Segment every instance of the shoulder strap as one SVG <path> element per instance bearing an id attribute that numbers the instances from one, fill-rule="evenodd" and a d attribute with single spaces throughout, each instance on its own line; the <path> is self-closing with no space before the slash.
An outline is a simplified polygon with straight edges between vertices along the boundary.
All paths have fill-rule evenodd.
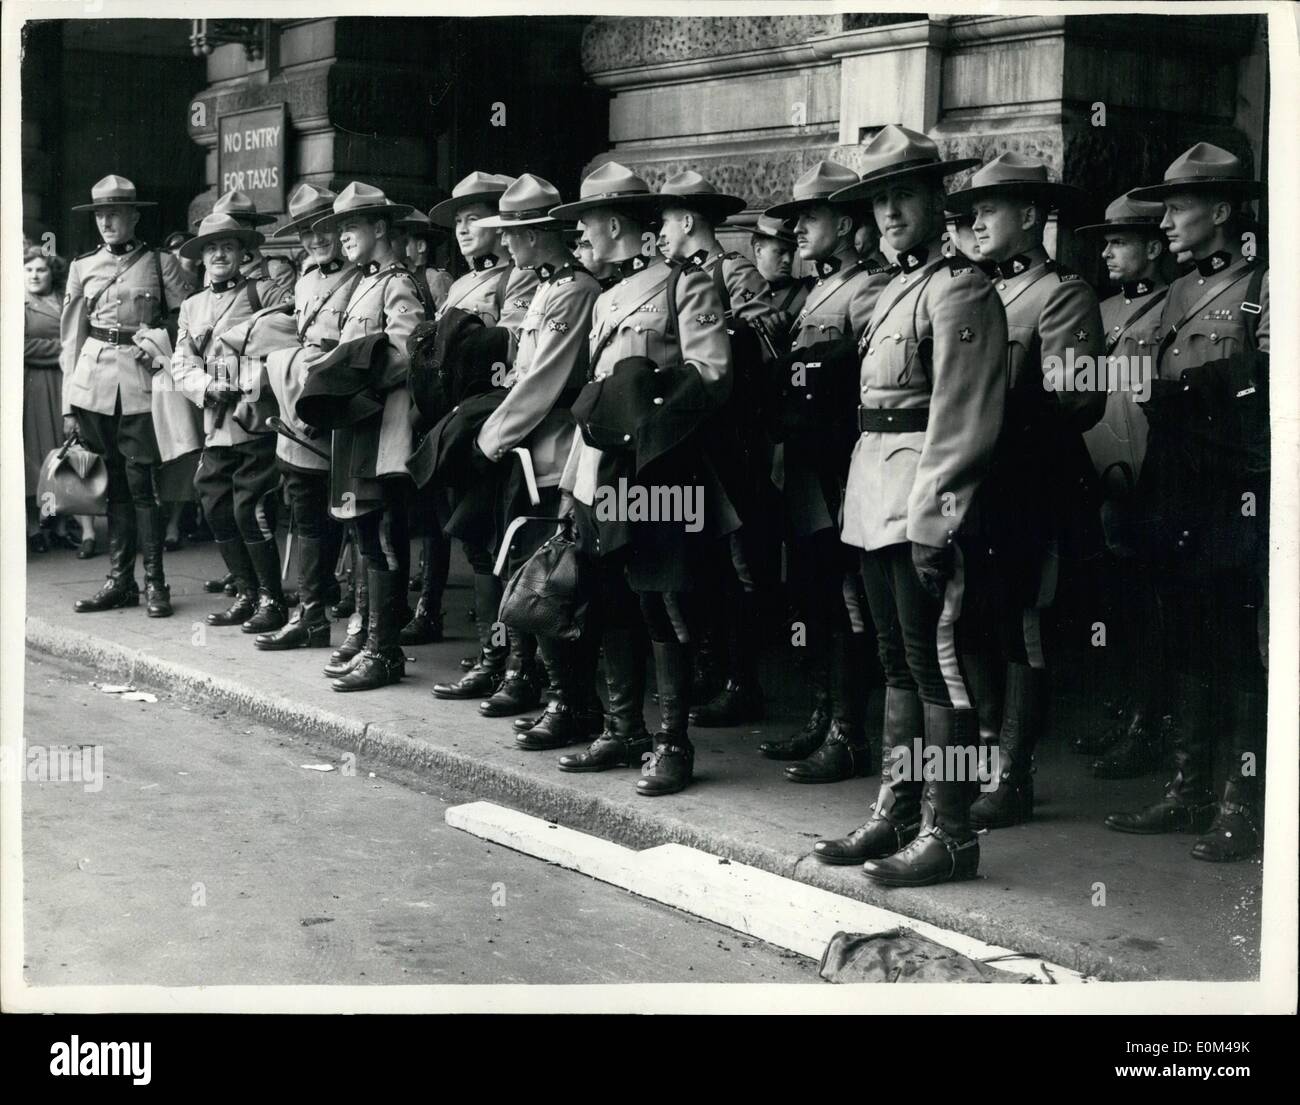
<path id="1" fill-rule="evenodd" d="M 666 285 L 667 305 L 667 321 L 666 334 L 675 340 L 680 350 L 679 308 L 677 302 L 677 294 L 678 284 L 684 270 L 681 266 L 673 266 Z"/>
<path id="2" fill-rule="evenodd" d="M 600 354 L 613 338 L 624 320 L 666 288 L 668 293 L 668 302 L 666 334 L 676 338 L 679 332 L 678 311 L 676 299 L 677 284 L 682 272 L 681 266 L 670 264 L 670 272 L 665 285 L 656 284 L 649 294 L 637 302 L 635 306 L 622 314 L 620 318 L 609 328 L 589 354 L 589 373 L 594 372 Z"/>
<path id="3" fill-rule="evenodd" d="M 93 313 L 98 303 L 107 290 L 115 284 L 136 264 L 140 261 L 147 252 L 154 252 L 142 247 L 121 270 L 87 301 L 87 316 Z"/>
<path id="4" fill-rule="evenodd" d="M 245 287 L 250 307 L 254 313 L 260 311 L 262 307 L 261 301 L 256 289 L 256 279 L 249 278 L 246 282 Z"/>
<path id="5" fill-rule="evenodd" d="M 516 267 L 512 264 L 504 268 L 493 297 L 496 316 L 499 323 L 503 309 L 509 281 L 512 273 Z"/>
<path id="6" fill-rule="evenodd" d="M 712 279 L 723 306 L 725 316 L 730 318 L 733 312 L 728 289 L 727 289 L 721 261 L 712 270 Z M 723 259 L 728 255 L 724 254 Z"/>
<path id="7" fill-rule="evenodd" d="M 1267 270 L 1267 265 L 1261 265 L 1253 269 L 1245 297 L 1239 308 L 1245 316 L 1244 322 L 1248 347 L 1253 352 L 1258 352 L 1257 335 L 1259 315 L 1262 311 L 1261 297 L 1263 280 Z"/>
<path id="8" fill-rule="evenodd" d="M 1136 322 L 1166 298 L 1169 288 L 1165 287 L 1152 294 L 1147 301 L 1139 306 L 1121 325 L 1119 332 L 1111 337 L 1107 338 L 1105 353 L 1109 357 L 1127 332 Z"/>
<path id="9" fill-rule="evenodd" d="M 1248 271 L 1244 269 L 1239 271 L 1234 278 L 1206 291 L 1179 320 L 1168 328 L 1162 337 L 1156 356 L 1156 365 L 1158 369 L 1165 353 L 1183 326 L 1197 315 L 1202 308 L 1247 277 Z"/>

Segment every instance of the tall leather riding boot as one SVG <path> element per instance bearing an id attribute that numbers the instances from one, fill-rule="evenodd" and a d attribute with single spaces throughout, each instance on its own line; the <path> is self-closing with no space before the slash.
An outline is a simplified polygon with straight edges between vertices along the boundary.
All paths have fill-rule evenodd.
<path id="1" fill-rule="evenodd" d="M 506 670 L 501 682 L 491 697 L 479 705 L 479 713 L 486 717 L 500 717 L 511 716 L 530 710 L 540 702 L 540 689 L 537 659 L 537 638 L 531 634 L 511 629 Z"/>
<path id="2" fill-rule="evenodd" d="M 688 786 L 693 776 L 694 748 L 688 736 L 688 706 L 692 667 L 689 647 L 677 641 L 667 642 L 654 641 L 652 645 L 659 696 L 661 728 L 654 738 L 651 758 L 647 761 L 636 784 L 636 793 L 645 796 L 661 796 L 677 792 Z"/>
<path id="3" fill-rule="evenodd" d="M 975 766 L 979 745 L 979 717 L 975 709 L 955 709 L 924 703 L 925 746 L 942 750 L 940 777 L 925 782 L 921 829 L 915 840 L 891 857 L 867 860 L 862 867 L 866 876 L 887 886 L 925 886 L 947 881 L 973 878 L 977 873 L 980 851 L 978 837 L 971 829 L 969 811 L 973 779 L 948 778 L 949 767 L 961 767 L 952 774 L 964 774 Z M 948 756 L 947 749 L 961 749 L 959 755 Z"/>
<path id="4" fill-rule="evenodd" d="M 165 530 L 160 507 L 154 504 L 147 507 L 137 506 L 135 510 L 137 536 L 142 558 L 145 580 L 147 617 L 155 618 L 169 617 L 173 613 L 169 587 L 166 583 L 163 558 Z"/>
<path id="5" fill-rule="evenodd" d="M 865 730 L 866 685 L 868 681 L 868 656 L 866 635 L 847 631 L 832 635 L 831 659 L 832 721 L 825 740 L 819 748 L 801 762 L 791 764 L 785 768 L 786 778 L 795 783 L 832 783 L 870 774 L 874 766 Z"/>
<path id="6" fill-rule="evenodd" d="M 288 619 L 288 613 L 281 582 L 281 564 L 278 545 L 274 537 L 258 542 L 247 543 L 248 553 L 256 574 L 258 586 L 258 609 L 241 627 L 243 632 L 252 634 L 277 630 L 285 625 Z"/>
<path id="7" fill-rule="evenodd" d="M 998 743 L 999 773 L 996 788 L 979 796 L 971 806 L 970 819 L 975 828 L 993 828 L 1006 827 L 1030 820 L 1033 807 L 1033 753 L 1045 722 L 1047 689 L 1046 671 L 1017 663 L 1008 663 L 1006 671 L 1006 694 L 1002 726 Z"/>
<path id="8" fill-rule="evenodd" d="M 442 602 L 449 571 L 450 551 L 449 539 L 439 531 L 425 537 L 420 576 L 420 593 L 413 616 L 401 630 L 400 642 L 409 645 L 419 645 L 438 642 L 443 639 L 443 617 Z"/>
<path id="9" fill-rule="evenodd" d="M 516 735 L 516 746 L 524 750 L 547 750 L 571 745 L 589 737 L 593 731 L 591 713 L 585 706 L 591 688 L 584 689 L 581 682 L 584 672 L 582 661 L 583 644 L 555 638 L 539 638 L 539 648 L 551 677 L 546 710 L 530 728 Z"/>
<path id="10" fill-rule="evenodd" d="M 340 582 L 336 577 L 335 572 L 342 545 L 344 531 L 341 524 L 327 516 L 321 520 L 320 531 L 321 536 L 316 539 L 320 545 L 319 562 L 321 567 L 319 599 L 325 608 L 342 601 Z M 295 540 L 302 541 L 302 536 L 298 535 Z M 336 616 L 349 616 L 350 610 L 345 614 Z"/>
<path id="11" fill-rule="evenodd" d="M 339 596 L 327 612 L 331 618 L 338 619 L 350 618 L 356 612 L 356 594 L 357 582 L 363 574 L 358 568 L 359 556 L 357 549 L 357 538 L 354 529 L 345 529 L 339 526 L 340 542 L 345 531 L 350 539 L 347 555 L 344 559 L 343 574 L 341 579 L 336 579 Z M 327 560 L 328 568 L 332 577 L 337 577 L 340 553 L 336 551 L 331 559 Z"/>
<path id="12" fill-rule="evenodd" d="M 762 742 L 758 747 L 760 753 L 771 760 L 802 760 L 820 748 L 829 731 L 831 720 L 831 668 L 829 643 L 823 633 L 810 637 L 804 650 L 804 677 L 810 689 L 811 709 L 809 717 L 800 731 L 782 739 Z"/>
<path id="13" fill-rule="evenodd" d="M 353 579 L 354 611 L 348 621 L 345 638 L 339 647 L 332 652 L 330 660 L 322 671 L 326 676 L 335 678 L 347 673 L 357 661 L 368 635 L 370 607 L 369 581 L 364 559 L 357 554 L 353 563 Z"/>
<path id="14" fill-rule="evenodd" d="M 241 625 L 255 612 L 257 603 L 255 583 L 256 574 L 242 537 L 216 541 L 221 556 L 234 580 L 236 590 L 234 600 L 226 611 L 208 614 L 206 621 L 209 625 L 221 627 Z"/>
<path id="15" fill-rule="evenodd" d="M 1004 722 L 1004 702 L 1007 696 L 1006 680 L 1009 667 L 1001 651 L 981 641 L 982 647 L 963 652 L 961 664 L 972 699 L 978 713 L 981 743 L 989 745 L 997 744 Z"/>
<path id="16" fill-rule="evenodd" d="M 1093 777 L 1100 779 L 1127 779 L 1148 773 L 1160 765 L 1164 752 L 1161 726 L 1158 718 L 1152 717 L 1138 704 L 1124 711 L 1117 726 L 1118 738 L 1109 743 L 1091 766 Z"/>
<path id="17" fill-rule="evenodd" d="M 330 626 L 325 610 L 323 594 L 327 576 L 331 576 L 324 544 L 320 539 L 298 535 L 297 539 L 299 550 L 299 604 L 291 620 L 280 629 L 260 634 L 255 639 L 255 646 L 261 650 L 276 651 L 302 647 L 324 648 L 329 646 Z"/>
<path id="18" fill-rule="evenodd" d="M 721 657 L 725 672 L 724 685 L 708 700 L 692 708 L 689 715 L 690 724 L 702 727 L 728 727 L 761 720 L 765 712 L 762 692 L 759 684 L 758 655 L 763 639 L 762 596 L 759 592 L 742 590 L 725 599 L 719 618 L 726 646 Z"/>
<path id="19" fill-rule="evenodd" d="M 1171 745 L 1174 777 L 1167 785 L 1163 799 L 1137 812 L 1109 814 L 1105 821 L 1107 827 L 1118 831 L 1139 834 L 1154 834 L 1191 831 L 1204 833 L 1217 813 L 1210 783 L 1214 701 L 1210 686 L 1196 677 L 1180 673 L 1176 681 L 1175 714 L 1166 732 Z"/>
<path id="20" fill-rule="evenodd" d="M 398 616 L 405 603 L 406 573 L 368 568 L 367 580 L 370 608 L 369 629 L 365 645 L 351 670 L 331 682 L 334 691 L 347 692 L 375 689 L 398 682 L 404 675 L 405 657 L 398 640 L 399 625 Z"/>
<path id="21" fill-rule="evenodd" d="M 105 583 L 92 597 L 76 600 L 74 606 L 75 612 L 93 612 L 139 605 L 139 592 L 134 575 L 137 546 L 135 508 L 129 500 L 124 502 L 108 502 L 107 509 L 109 572 Z"/>
<path id="22" fill-rule="evenodd" d="M 1264 771 L 1263 756 L 1267 732 L 1267 694 L 1261 691 L 1239 691 L 1235 696 L 1235 714 L 1233 728 L 1233 749 L 1222 799 L 1218 804 L 1216 815 L 1207 832 L 1197 840 L 1192 849 L 1193 858 L 1213 862 L 1230 862 L 1248 859 L 1256 855 L 1262 844 L 1263 816 L 1262 800 Z"/>
<path id="23" fill-rule="evenodd" d="M 921 800 L 923 791 L 921 753 L 924 734 L 922 703 L 914 690 L 886 686 L 882 732 L 881 782 L 871 817 L 866 824 L 843 837 L 819 841 L 815 844 L 813 856 L 822 862 L 835 865 L 861 864 L 865 860 L 893 855 L 912 841 L 921 828 Z"/>
<path id="24" fill-rule="evenodd" d="M 605 625 L 602 636 L 604 650 L 608 713 L 605 728 L 585 751 L 559 757 L 558 765 L 561 770 L 572 772 L 594 772 L 622 766 L 640 766 L 642 756 L 651 751 L 651 740 L 644 723 L 645 678 L 646 664 L 644 628 L 639 621 L 625 625 Z"/>
<path id="25" fill-rule="evenodd" d="M 475 616 L 480 644 L 480 652 L 477 661 L 461 679 L 455 682 L 434 684 L 433 695 L 440 699 L 487 699 L 496 692 L 504 677 L 510 645 L 509 636 L 501 640 L 506 628 L 496 620 L 501 599 L 502 583 L 497 577 L 489 573 L 474 573 Z"/>

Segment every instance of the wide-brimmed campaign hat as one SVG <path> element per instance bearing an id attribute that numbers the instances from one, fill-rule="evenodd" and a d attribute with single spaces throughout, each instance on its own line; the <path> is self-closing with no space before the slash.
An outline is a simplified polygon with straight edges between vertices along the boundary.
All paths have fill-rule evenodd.
<path id="1" fill-rule="evenodd" d="M 235 239 L 245 248 L 260 245 L 265 239 L 259 231 L 242 224 L 230 215 L 213 212 L 204 218 L 200 224 L 198 234 L 182 244 L 177 252 L 183 257 L 197 260 L 201 259 L 204 246 L 210 242 L 223 239 Z"/>
<path id="2" fill-rule="evenodd" d="M 454 225 L 455 217 L 460 209 L 474 203 L 485 203 L 495 209 L 501 196 L 514 181 L 511 176 L 475 171 L 456 184 L 450 197 L 434 205 L 428 212 L 430 222 L 434 225 L 450 228 Z"/>
<path id="3" fill-rule="evenodd" d="M 254 202 L 245 192 L 238 190 L 232 190 L 219 197 L 214 206 L 211 213 L 230 215 L 240 222 L 248 226 L 258 226 L 271 224 L 277 221 L 277 215 L 259 213 Z"/>
<path id="4" fill-rule="evenodd" d="M 658 211 L 659 196 L 651 190 L 646 181 L 621 164 L 611 161 L 597 168 L 581 182 L 579 200 L 551 208 L 550 215 L 554 218 L 567 221 L 579 219 L 584 212 L 598 208 L 628 208 L 647 219 Z"/>
<path id="5" fill-rule="evenodd" d="M 1166 196 L 1180 192 L 1197 191 L 1223 192 L 1241 198 L 1252 198 L 1258 196 L 1263 188 L 1259 182 L 1247 177 L 1241 160 L 1226 150 L 1206 142 L 1199 142 L 1179 156 L 1166 170 L 1163 183 L 1133 189 L 1130 195 L 1135 199 L 1147 201 L 1163 200 Z"/>
<path id="6" fill-rule="evenodd" d="M 828 160 L 820 160 L 796 180 L 792 189 L 792 200 L 768 208 L 762 213 L 769 218 L 785 220 L 795 218 L 816 203 L 832 203 L 832 196 L 859 181 L 858 174 L 845 166 Z"/>
<path id="7" fill-rule="evenodd" d="M 675 206 L 697 211 L 715 225 L 728 216 L 743 210 L 747 204 L 743 198 L 721 192 L 709 181 L 695 170 L 684 170 L 675 174 L 664 182 L 659 191 L 661 211 Z"/>
<path id="8" fill-rule="evenodd" d="M 558 229 L 568 224 L 551 216 L 550 211 L 561 203 L 561 196 L 557 189 L 546 180 L 530 173 L 524 173 L 499 198 L 497 215 L 479 220 L 477 226 L 500 229 L 516 226 L 529 226 Z"/>
<path id="9" fill-rule="evenodd" d="M 881 188 L 903 178 L 917 175 L 941 182 L 943 177 L 979 164 L 979 158 L 943 159 L 935 141 L 924 134 L 899 125 L 892 124 L 883 127 L 863 149 L 863 170 L 859 181 L 834 194 L 833 201 L 839 203 L 867 202 Z"/>
<path id="10" fill-rule="evenodd" d="M 1106 208 L 1103 221 L 1077 227 L 1075 232 L 1118 230 L 1141 230 L 1153 234 L 1159 234 L 1164 211 L 1163 204 L 1133 200 L 1133 190 L 1112 201 Z"/>
<path id="11" fill-rule="evenodd" d="M 1051 181 L 1045 163 L 1012 151 L 999 155 L 973 173 L 967 188 L 949 194 L 945 203 L 949 211 L 958 212 L 971 209 L 980 199 L 995 194 L 1021 197 L 1041 203 L 1050 209 L 1079 212 L 1089 201 L 1087 194 L 1079 188 Z"/>
<path id="12" fill-rule="evenodd" d="M 767 238 L 776 240 L 793 246 L 796 241 L 792 223 L 755 212 L 742 212 L 731 217 L 717 229 L 724 229 L 746 231 L 750 233 L 756 238 Z"/>
<path id="13" fill-rule="evenodd" d="M 271 236 L 277 238 L 297 235 L 310 227 L 323 216 L 332 212 L 336 194 L 330 189 L 317 187 L 309 183 L 302 183 L 295 188 L 288 201 L 288 212 L 291 218 Z"/>
<path id="14" fill-rule="evenodd" d="M 109 174 L 94 184 L 91 189 L 92 203 L 75 205 L 70 209 L 74 211 L 92 210 L 110 207 L 124 206 L 137 208 L 157 206 L 154 201 L 141 201 L 136 198 L 136 187 L 129 179 L 115 174 Z"/>
<path id="15" fill-rule="evenodd" d="M 395 222 L 407 216 L 413 210 L 409 205 L 393 203 L 376 187 L 360 182 L 351 182 L 334 200 L 331 213 L 326 214 L 311 224 L 313 229 L 336 226 L 347 219 L 357 217 L 385 218 Z"/>

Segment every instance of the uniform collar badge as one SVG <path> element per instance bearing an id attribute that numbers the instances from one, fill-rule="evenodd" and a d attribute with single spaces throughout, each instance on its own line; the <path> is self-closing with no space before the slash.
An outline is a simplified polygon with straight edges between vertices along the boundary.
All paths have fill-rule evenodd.
<path id="1" fill-rule="evenodd" d="M 329 275 L 333 274 L 341 270 L 343 266 L 343 259 L 336 258 L 319 267 L 322 274 Z"/>
<path id="2" fill-rule="evenodd" d="M 1196 261 L 1197 271 L 1203 276 L 1210 276 L 1228 267 L 1232 260 L 1231 254 L 1222 250 L 1216 252 L 1205 258 Z"/>
<path id="3" fill-rule="evenodd" d="M 374 275 L 378 273 L 381 267 L 378 261 L 373 260 L 364 265 L 362 270 L 365 275 Z"/>
<path id="4" fill-rule="evenodd" d="M 904 273 L 910 273 L 924 264 L 928 258 L 929 252 L 928 247 L 917 247 L 898 255 L 898 262 Z"/>
<path id="5" fill-rule="evenodd" d="M 500 258 L 495 254 L 489 253 L 472 259 L 472 266 L 475 271 L 483 271 L 493 269 L 497 264 Z"/>
<path id="6" fill-rule="evenodd" d="M 106 244 L 109 253 L 118 256 L 130 253 L 137 247 L 138 244 L 134 239 L 127 242 L 118 244 Z"/>
<path id="7" fill-rule="evenodd" d="M 646 259 L 639 255 L 617 262 L 617 266 L 621 276 L 626 277 L 643 270 L 647 265 Z"/>
<path id="8" fill-rule="evenodd" d="M 1150 281 L 1144 280 L 1138 280 L 1138 281 L 1124 282 L 1122 288 L 1123 295 L 1128 298 L 1149 294 L 1153 289 L 1153 285 Z"/>
<path id="9" fill-rule="evenodd" d="M 210 285 L 211 290 L 218 293 L 227 291 L 233 288 L 240 283 L 240 277 L 236 276 L 229 279 L 221 281 L 213 281 Z"/>
<path id="10" fill-rule="evenodd" d="M 550 263 L 541 263 L 536 269 L 538 275 L 542 280 L 549 279 L 557 271 L 555 266 Z"/>
<path id="11" fill-rule="evenodd" d="M 994 262 L 994 272 L 999 276 L 1004 279 L 1021 274 L 1031 266 L 1031 260 L 1027 255 L 1019 254 L 1000 262 Z"/>
<path id="12" fill-rule="evenodd" d="M 692 263 L 699 266 L 703 266 L 709 255 L 709 249 L 701 248 L 693 253 L 686 259 L 688 263 Z"/>
<path id="13" fill-rule="evenodd" d="M 816 262 L 816 270 L 819 276 L 824 278 L 832 275 L 839 271 L 842 261 L 840 257 L 830 257 Z"/>

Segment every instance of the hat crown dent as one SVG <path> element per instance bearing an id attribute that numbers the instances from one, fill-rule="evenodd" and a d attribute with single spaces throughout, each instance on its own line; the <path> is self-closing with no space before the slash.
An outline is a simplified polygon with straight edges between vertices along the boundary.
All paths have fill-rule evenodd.
<path id="1" fill-rule="evenodd" d="M 686 196 L 699 194 L 716 195 L 720 194 L 715 185 L 699 173 L 693 170 L 682 170 L 675 174 L 663 183 L 660 189 L 660 194 Z"/>
<path id="2" fill-rule="evenodd" d="M 864 166 L 863 176 L 905 164 L 928 161 L 938 162 L 942 160 L 937 143 L 926 135 L 896 124 L 889 124 L 881 129 L 864 148 Z"/>
<path id="3" fill-rule="evenodd" d="M 992 187 L 1001 184 L 1040 184 L 1051 183 L 1046 164 L 1036 159 L 1027 157 L 1014 151 L 1006 151 L 972 173 L 968 188 Z"/>
<path id="4" fill-rule="evenodd" d="M 1145 201 L 1133 199 L 1129 191 L 1108 204 L 1105 213 L 1105 220 L 1109 222 L 1159 220 L 1163 217 L 1163 204 L 1157 202 Z"/>
<path id="5" fill-rule="evenodd" d="M 214 211 L 202 219 L 196 237 L 211 237 L 227 231 L 236 236 L 241 236 L 249 233 L 249 229 L 228 213 Z"/>
<path id="6" fill-rule="evenodd" d="M 824 199 L 833 192 L 858 182 L 858 174 L 844 165 L 828 160 L 820 160 L 796 180 L 792 190 L 794 200 Z"/>
<path id="7" fill-rule="evenodd" d="M 254 215 L 259 213 L 253 200 L 245 192 L 238 190 L 232 190 L 219 197 L 213 208 L 213 212 Z"/>
<path id="8" fill-rule="evenodd" d="M 288 213 L 291 221 L 317 210 L 331 209 L 338 195 L 328 189 L 319 188 L 311 183 L 303 182 L 295 188 L 288 201 Z"/>
<path id="9" fill-rule="evenodd" d="M 498 203 L 498 210 L 502 212 L 513 212 L 547 210 L 561 204 L 560 192 L 548 181 L 529 172 L 518 177 L 502 194 Z"/>
<path id="10" fill-rule="evenodd" d="M 650 194 L 651 190 L 645 180 L 633 173 L 631 169 L 617 162 L 609 161 L 597 168 L 583 180 L 580 189 L 580 199 L 584 200 L 606 196 Z"/>
<path id="11" fill-rule="evenodd" d="M 122 176 L 115 174 L 108 174 L 93 185 L 91 190 L 92 200 L 99 202 L 103 200 L 115 198 L 136 199 L 136 188 L 132 181 Z"/>
<path id="12" fill-rule="evenodd" d="M 1247 179 L 1243 165 L 1240 159 L 1221 147 L 1202 141 L 1192 146 L 1171 163 L 1164 175 L 1165 181 L 1170 182 L 1186 179 L 1225 179 L 1238 180 Z"/>
<path id="13" fill-rule="evenodd" d="M 458 199 L 465 196 L 488 192 L 504 193 L 515 180 L 502 174 L 487 173 L 480 171 L 473 171 L 456 184 L 452 190 L 451 199 Z"/>

